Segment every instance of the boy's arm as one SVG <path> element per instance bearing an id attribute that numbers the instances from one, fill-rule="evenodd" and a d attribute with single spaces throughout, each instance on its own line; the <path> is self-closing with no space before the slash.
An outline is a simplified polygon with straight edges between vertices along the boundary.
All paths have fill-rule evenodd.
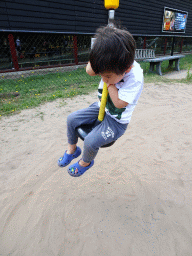
<path id="1" fill-rule="evenodd" d="M 114 84 L 109 85 L 111 86 L 107 85 L 108 87 L 108 91 L 112 101 L 116 108 L 123 108 L 127 106 L 128 104 L 128 103 L 124 101 L 119 99 L 118 96 L 118 90 Z"/>
<path id="2" fill-rule="evenodd" d="M 96 76 L 96 75 L 91 66 L 90 62 L 89 61 L 86 67 L 86 71 L 88 75 L 89 74 L 91 76 Z"/>

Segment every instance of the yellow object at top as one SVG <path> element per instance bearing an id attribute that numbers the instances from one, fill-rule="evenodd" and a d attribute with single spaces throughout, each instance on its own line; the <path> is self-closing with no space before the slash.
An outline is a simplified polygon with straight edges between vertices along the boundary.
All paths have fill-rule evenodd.
<path id="1" fill-rule="evenodd" d="M 104 0 L 104 5 L 106 9 L 117 9 L 119 6 L 119 0 Z"/>

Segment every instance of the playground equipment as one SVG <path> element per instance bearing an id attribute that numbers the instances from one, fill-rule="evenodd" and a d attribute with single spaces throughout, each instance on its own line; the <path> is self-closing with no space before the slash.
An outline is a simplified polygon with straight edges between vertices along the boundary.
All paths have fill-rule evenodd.
<path id="1" fill-rule="evenodd" d="M 104 3 L 105 8 L 108 9 L 117 9 L 119 6 L 119 0 L 105 0 Z"/>
<path id="2" fill-rule="evenodd" d="M 108 22 L 109 26 L 113 24 L 115 13 L 115 8 L 116 10 L 119 6 L 119 0 L 104 0 L 104 4 L 105 8 L 109 10 L 108 15 Z"/>
<path id="3" fill-rule="evenodd" d="M 103 90 L 102 94 L 100 107 L 99 111 L 98 118 L 93 124 L 85 124 L 78 127 L 77 126 L 76 132 L 77 136 L 81 138 L 84 142 L 85 137 L 98 125 L 103 121 L 105 114 L 105 108 L 107 100 L 108 92 L 107 86 L 105 82 L 103 86 Z M 108 147 L 114 144 L 115 141 L 111 142 L 111 143 L 101 146 L 102 148 L 107 147 Z"/>
<path id="4" fill-rule="evenodd" d="M 81 138 L 84 142 L 85 137 L 98 125 L 103 121 L 105 113 L 105 108 L 107 100 L 108 95 L 108 91 L 106 83 L 104 83 L 103 88 L 100 107 L 99 111 L 98 118 L 95 123 L 91 124 L 85 124 L 80 126 L 76 128 L 76 132 L 77 136 Z M 104 3 L 105 8 L 109 10 L 109 16 L 108 25 L 114 26 L 112 22 L 114 19 L 115 10 L 113 9 L 117 9 L 119 6 L 119 0 L 105 0 Z M 114 144 L 115 140 L 110 143 L 102 146 L 102 148 L 107 147 L 108 147 Z M 92 49 L 94 42 L 94 40 L 92 40 L 91 47 Z"/>

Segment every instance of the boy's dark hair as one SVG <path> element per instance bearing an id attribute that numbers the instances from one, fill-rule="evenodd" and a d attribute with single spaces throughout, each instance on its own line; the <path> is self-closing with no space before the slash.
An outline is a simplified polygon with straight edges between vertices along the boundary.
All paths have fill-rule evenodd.
<path id="1" fill-rule="evenodd" d="M 101 28 L 97 29 L 95 37 L 96 39 L 94 43 L 93 47 L 90 53 L 89 59 L 93 70 L 96 74 L 101 74 L 105 72 L 113 72 L 118 75 L 122 74 L 133 64 L 134 60 L 136 45 L 135 41 L 132 35 L 125 29 L 121 29 L 109 26 L 101 27 Z"/>

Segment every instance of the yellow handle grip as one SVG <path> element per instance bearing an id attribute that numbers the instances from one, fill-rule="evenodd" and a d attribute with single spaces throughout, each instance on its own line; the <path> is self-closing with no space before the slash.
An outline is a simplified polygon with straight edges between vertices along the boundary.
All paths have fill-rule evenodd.
<path id="1" fill-rule="evenodd" d="M 98 116 L 98 120 L 101 121 L 103 121 L 105 113 L 105 108 L 107 100 L 108 93 L 107 84 L 105 83 L 104 82 L 103 89 L 101 100 L 100 108 Z"/>

